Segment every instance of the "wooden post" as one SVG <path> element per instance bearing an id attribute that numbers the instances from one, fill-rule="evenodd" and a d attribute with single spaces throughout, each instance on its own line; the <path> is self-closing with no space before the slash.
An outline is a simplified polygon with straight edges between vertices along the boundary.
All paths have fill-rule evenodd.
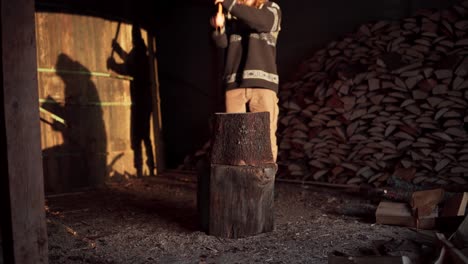
<path id="1" fill-rule="evenodd" d="M 274 225 L 274 213 L 273 209 L 274 199 L 273 189 L 276 170 L 271 150 L 269 131 L 269 113 L 264 112 L 260 113 L 217 114 L 215 119 L 214 138 L 211 159 L 211 168 L 209 190 L 210 194 L 209 201 L 209 234 L 221 237 L 236 238 L 254 235 L 265 232 L 273 231 Z"/>
<path id="2" fill-rule="evenodd" d="M 47 235 L 45 222 L 43 177 L 40 138 L 39 119 L 39 109 L 35 36 L 35 2 L 31 0 L 19 0 L 15 1 L 1 0 L 0 9 L 1 31 L 1 80 L 2 90 L 0 94 L 0 141 L 1 148 L 0 181 L 1 206 L 0 211 L 4 263 L 48 263 L 47 254 Z"/>
<path id="3" fill-rule="evenodd" d="M 152 113 L 153 121 L 154 144 L 154 148 L 156 167 L 156 174 L 161 173 L 165 170 L 165 164 L 164 145 L 162 129 L 161 103 L 160 94 L 160 89 L 158 70 L 158 66 L 156 52 L 156 37 L 149 31 L 147 31 L 148 46 L 149 56 L 151 61 L 150 66 L 151 71 L 152 89 L 153 115 Z"/>

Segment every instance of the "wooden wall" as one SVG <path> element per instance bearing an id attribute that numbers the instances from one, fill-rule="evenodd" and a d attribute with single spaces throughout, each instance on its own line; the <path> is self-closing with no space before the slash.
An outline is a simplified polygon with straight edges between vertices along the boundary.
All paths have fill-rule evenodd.
<path id="1" fill-rule="evenodd" d="M 42 109 L 41 116 L 41 140 L 43 152 L 46 191 L 53 192 L 67 191 L 77 188 L 101 184 L 108 178 L 134 175 L 133 156 L 130 143 L 130 110 L 131 102 L 128 77 L 118 75 L 107 69 L 106 62 L 112 51 L 111 44 L 117 30 L 117 22 L 95 17 L 56 13 L 36 12 L 36 25 L 38 64 L 39 98 Z M 127 53 L 132 48 L 131 25 L 122 22 L 117 38 L 118 42 Z M 113 57 L 120 63 L 120 58 L 114 53 Z M 64 119 L 65 125 L 61 123 L 60 118 Z"/>

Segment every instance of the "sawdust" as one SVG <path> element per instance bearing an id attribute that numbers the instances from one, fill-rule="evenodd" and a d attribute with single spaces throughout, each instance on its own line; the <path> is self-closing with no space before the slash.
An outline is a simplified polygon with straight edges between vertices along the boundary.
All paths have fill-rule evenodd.
<path id="1" fill-rule="evenodd" d="M 372 218 L 361 218 L 342 215 L 337 209 L 345 207 L 351 203 L 366 203 L 338 192 L 320 189 L 311 189 L 303 186 L 277 183 L 275 187 L 275 231 L 241 239 L 223 239 L 210 236 L 199 230 L 196 209 L 196 184 L 193 177 L 187 177 L 176 180 L 160 177 L 148 177 L 111 183 L 105 187 L 71 195 L 47 197 L 48 214 L 49 253 L 50 263 L 327 263 L 328 255 L 334 252 L 352 255 L 361 255 L 375 248 L 375 241 L 384 242 L 392 246 L 393 255 L 405 254 L 416 259 L 417 255 L 408 244 L 419 235 L 407 228 L 375 225 Z"/>

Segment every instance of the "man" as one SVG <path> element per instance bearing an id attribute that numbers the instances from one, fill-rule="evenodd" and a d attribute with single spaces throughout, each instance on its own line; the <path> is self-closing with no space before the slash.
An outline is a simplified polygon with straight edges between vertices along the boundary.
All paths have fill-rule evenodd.
<path id="1" fill-rule="evenodd" d="M 221 3 L 227 13 L 227 23 L 223 13 L 219 13 L 212 18 L 211 23 L 217 30 L 212 35 L 218 47 L 227 49 L 224 77 L 226 89 L 226 113 L 255 112 L 270 112 L 270 134 L 273 157 L 276 162 L 277 152 L 276 134 L 278 115 L 278 99 L 277 95 L 279 80 L 276 63 L 276 46 L 281 20 L 281 10 L 277 4 L 267 0 L 216 0 L 215 4 Z"/>
<path id="2" fill-rule="evenodd" d="M 116 53 L 125 61 L 121 64 L 116 63 L 113 57 L 110 57 L 107 62 L 107 66 L 119 74 L 133 76 L 130 86 L 130 90 L 132 103 L 131 108 L 131 146 L 134 152 L 134 165 L 138 177 L 142 177 L 142 140 L 145 146 L 147 159 L 146 163 L 148 167 L 150 176 L 154 176 L 154 159 L 150 135 L 150 120 L 152 109 L 152 101 L 149 63 L 146 46 L 142 38 L 140 28 L 133 24 L 132 31 L 132 39 L 133 47 L 129 54 L 126 53 L 116 41 L 111 44 Z"/>

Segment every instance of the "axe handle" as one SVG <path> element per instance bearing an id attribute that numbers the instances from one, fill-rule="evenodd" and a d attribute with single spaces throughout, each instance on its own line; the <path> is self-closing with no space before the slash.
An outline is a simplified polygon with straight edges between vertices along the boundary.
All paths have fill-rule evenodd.
<path id="1" fill-rule="evenodd" d="M 223 9 L 221 3 L 218 3 L 218 15 L 222 15 L 223 11 Z M 221 30 L 221 28 L 217 28 L 219 29 L 220 32 Z"/>
<path id="2" fill-rule="evenodd" d="M 53 119 L 58 122 L 64 124 L 62 125 L 66 125 L 66 123 L 64 119 L 43 108 L 44 107 L 39 107 L 40 112 L 44 113 L 48 115 Z"/>
<path id="3" fill-rule="evenodd" d="M 116 41 L 119 34 L 121 24 L 120 20 L 117 25 L 117 29 L 115 35 L 113 39 L 113 41 Z M 113 57 L 114 49 L 113 47 L 111 53 L 110 57 Z"/>

